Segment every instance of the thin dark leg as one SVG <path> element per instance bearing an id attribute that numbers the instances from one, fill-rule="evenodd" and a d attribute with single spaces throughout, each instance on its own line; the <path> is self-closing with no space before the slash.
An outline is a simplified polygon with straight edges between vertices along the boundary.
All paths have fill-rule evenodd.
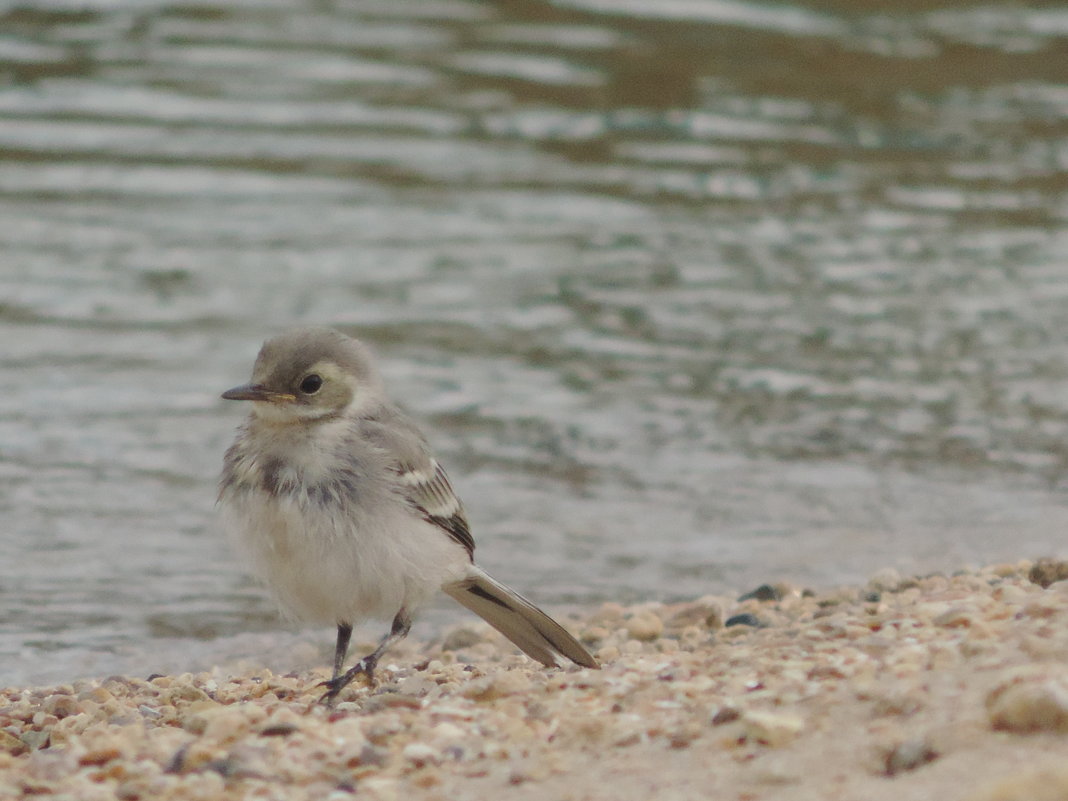
<path id="1" fill-rule="evenodd" d="M 373 674 L 379 660 L 386 650 L 404 638 L 409 633 L 411 626 L 411 621 L 405 609 L 401 609 L 394 618 L 390 633 L 382 639 L 375 651 L 361 659 L 351 668 L 347 672 L 328 681 L 322 682 L 322 686 L 328 686 L 328 690 L 320 701 L 328 706 L 332 706 L 338 694 L 359 675 L 363 674 L 373 681 Z"/>
<path id="2" fill-rule="evenodd" d="M 336 680 L 342 671 L 347 653 L 352 632 L 352 626 L 345 623 L 339 623 L 337 627 L 337 636 L 334 663 L 333 674 L 332 678 Z"/>

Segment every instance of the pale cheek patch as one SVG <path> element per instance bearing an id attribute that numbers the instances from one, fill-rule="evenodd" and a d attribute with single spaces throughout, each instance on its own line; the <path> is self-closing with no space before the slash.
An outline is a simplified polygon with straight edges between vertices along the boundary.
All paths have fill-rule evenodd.
<path id="1" fill-rule="evenodd" d="M 293 419 L 295 411 L 295 403 L 276 403 L 260 401 L 254 401 L 252 404 L 252 410 L 256 417 L 265 422 L 277 424 L 281 424 L 289 422 Z"/>
<path id="2" fill-rule="evenodd" d="M 346 376 L 344 380 L 351 392 L 351 399 L 345 409 L 344 416 L 351 418 L 356 418 L 361 417 L 365 409 L 371 405 L 370 403 L 373 393 L 362 387 L 352 379 Z"/>

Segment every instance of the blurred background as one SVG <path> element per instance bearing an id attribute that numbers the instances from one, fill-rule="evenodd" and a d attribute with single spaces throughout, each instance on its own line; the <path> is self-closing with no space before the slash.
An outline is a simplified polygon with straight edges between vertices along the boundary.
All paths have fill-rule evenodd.
<path id="1" fill-rule="evenodd" d="M 422 420 L 468 507 L 482 565 L 553 610 L 737 592 L 769 580 L 817 588 L 858 581 L 887 566 L 910 574 L 1065 553 L 1068 450 L 1068 7 L 1061 3 L 816 0 L 792 3 L 733 0 L 196 0 L 0 0 L 0 685 L 197 668 L 242 656 L 287 671 L 294 636 L 330 651 L 332 631 L 293 633 L 234 557 L 213 519 L 214 488 L 222 453 L 246 410 L 217 396 L 246 378 L 261 340 L 293 324 L 333 324 L 375 346 L 393 394 Z M 425 632 L 456 613 L 445 604 L 428 614 Z"/>

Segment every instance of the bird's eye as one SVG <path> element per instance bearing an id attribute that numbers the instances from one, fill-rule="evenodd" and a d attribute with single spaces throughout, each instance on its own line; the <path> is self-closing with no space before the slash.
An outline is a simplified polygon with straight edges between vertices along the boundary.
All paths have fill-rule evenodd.
<path id="1" fill-rule="evenodd" d="M 323 379 L 318 374 L 310 374 L 303 379 L 299 387 L 301 392 L 309 395 L 314 394 L 319 391 L 323 383 Z"/>

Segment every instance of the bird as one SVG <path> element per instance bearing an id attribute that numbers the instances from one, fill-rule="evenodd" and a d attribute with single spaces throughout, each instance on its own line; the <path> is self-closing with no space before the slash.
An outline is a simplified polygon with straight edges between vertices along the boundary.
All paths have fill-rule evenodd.
<path id="1" fill-rule="evenodd" d="M 584 646 L 536 605 L 483 570 L 474 561 L 475 546 L 463 505 L 417 424 L 389 398 L 369 347 L 332 328 L 306 327 L 283 332 L 263 343 L 254 364 L 250 382 L 223 392 L 223 399 L 251 402 L 251 409 L 224 457 L 217 498 L 223 524 L 289 616 L 305 622 L 337 626 L 333 672 L 321 701 L 332 706 L 341 691 L 363 673 L 371 684 L 381 656 L 409 633 L 414 615 L 440 590 L 484 619 L 530 657 L 550 668 L 572 663 L 595 670 L 600 665 Z M 344 670 L 353 626 L 370 619 L 392 620 L 390 628 L 374 650 Z"/>

